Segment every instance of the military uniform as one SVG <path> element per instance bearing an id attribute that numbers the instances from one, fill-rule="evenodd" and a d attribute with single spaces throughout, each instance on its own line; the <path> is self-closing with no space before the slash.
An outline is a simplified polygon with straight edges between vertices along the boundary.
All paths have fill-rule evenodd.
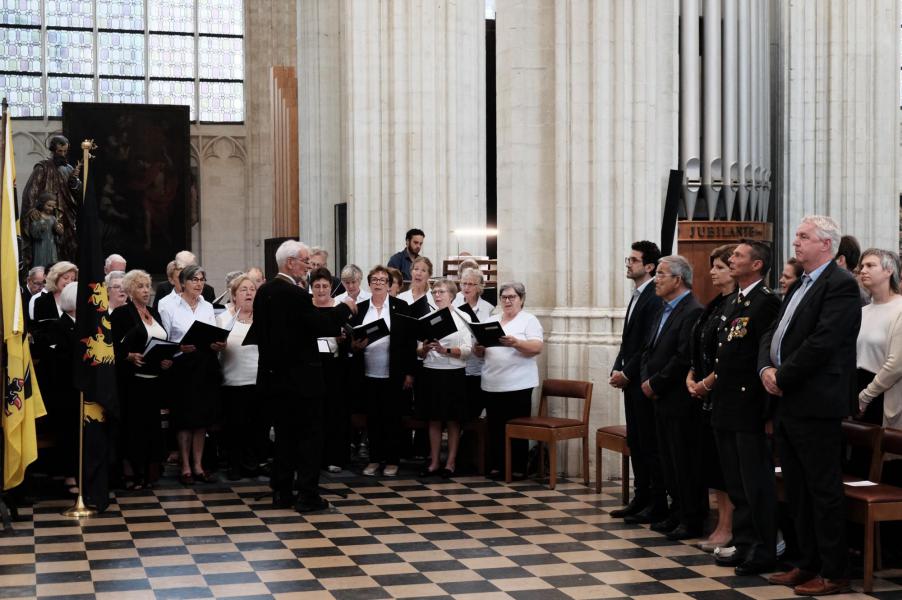
<path id="1" fill-rule="evenodd" d="M 733 540 L 737 550 L 737 563 L 745 562 L 762 566 L 771 566 L 776 558 L 776 498 L 772 460 L 764 429 L 770 414 L 770 399 L 759 377 L 757 363 L 760 341 L 776 319 L 780 309 L 780 300 L 760 281 L 744 296 L 740 290 L 726 300 L 733 308 L 725 311 L 727 317 L 720 327 L 715 367 L 716 381 L 713 391 L 712 425 L 719 452 L 727 491 L 734 506 L 733 525 Z"/>

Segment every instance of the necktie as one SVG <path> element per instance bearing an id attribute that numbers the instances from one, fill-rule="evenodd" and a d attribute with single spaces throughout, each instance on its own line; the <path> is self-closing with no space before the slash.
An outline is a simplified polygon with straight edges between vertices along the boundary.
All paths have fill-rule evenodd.
<path id="1" fill-rule="evenodd" d="M 802 282 L 797 290 L 792 296 L 773 336 L 770 351 L 770 356 L 772 364 L 778 368 L 781 364 L 780 348 L 782 344 L 782 340 L 795 312 L 809 288 L 812 280 L 808 274 L 802 275 Z"/>
<path id="2" fill-rule="evenodd" d="M 738 295 L 737 303 L 740 304 L 741 304 L 744 302 L 745 298 L 744 294 L 740 292 Z"/>

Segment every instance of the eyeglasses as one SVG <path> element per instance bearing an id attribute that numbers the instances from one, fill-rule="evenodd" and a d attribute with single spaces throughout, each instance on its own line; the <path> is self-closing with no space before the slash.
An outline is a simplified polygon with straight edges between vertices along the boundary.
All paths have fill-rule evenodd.
<path id="1" fill-rule="evenodd" d="M 199 283 L 204 283 L 206 282 L 206 278 L 202 277 L 193 277 L 189 279 L 190 282 Z"/>
<path id="2" fill-rule="evenodd" d="M 437 288 L 439 289 L 433 289 L 432 291 L 433 295 L 440 294 L 442 294 L 440 295 L 451 293 L 447 290 L 442 288 Z"/>
<path id="3" fill-rule="evenodd" d="M 382 284 L 387 284 L 389 280 L 386 278 L 378 277 L 374 277 L 369 280 L 371 285 L 372 284 L 377 283 Z"/>
<path id="4" fill-rule="evenodd" d="M 500 298 L 503 301 L 512 302 L 520 297 L 517 295 L 501 295 Z"/>
<path id="5" fill-rule="evenodd" d="M 675 275 L 671 273 L 667 273 L 661 272 L 660 271 L 655 274 L 655 278 L 662 279 L 660 278 L 669 277 L 680 277 L 677 275 Z"/>
<path id="6" fill-rule="evenodd" d="M 626 266 L 629 266 L 635 263 L 640 263 L 641 259 L 634 257 L 630 256 L 624 258 Z"/>

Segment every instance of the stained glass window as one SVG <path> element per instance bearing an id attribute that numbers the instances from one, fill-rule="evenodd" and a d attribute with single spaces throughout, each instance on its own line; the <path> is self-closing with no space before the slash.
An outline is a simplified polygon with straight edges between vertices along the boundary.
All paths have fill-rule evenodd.
<path id="1" fill-rule="evenodd" d="M 34 0 L 0 0 L 0 24 L 15 25 L 40 25 L 41 21 L 41 13 L 39 3 Z"/>
<path id="2" fill-rule="evenodd" d="M 98 70 L 101 75 L 136 76 L 143 76 L 145 71 L 145 52 L 144 48 L 145 38 L 141 33 L 99 32 L 98 37 Z"/>
<path id="3" fill-rule="evenodd" d="M 84 101 L 175 104 L 189 105 L 192 121 L 241 122 L 244 118 L 244 54 L 243 21 L 244 0 L 0 0 L 0 89 L 12 102 L 12 115 L 19 117 L 60 116 L 63 101 Z"/>
<path id="4" fill-rule="evenodd" d="M 0 34 L 0 70 L 7 71 L 40 73 L 42 56 L 41 33 L 39 29 L 1 28 Z"/>
<path id="5" fill-rule="evenodd" d="M 194 23 L 195 10 L 194 5 L 194 0 L 166 0 L 165 2 L 157 0 L 148 3 L 149 31 L 181 32 L 194 33 L 195 28 Z"/>
<path id="6" fill-rule="evenodd" d="M 105 29 L 137 30 L 144 31 L 144 0 L 97 0 L 97 16 L 98 28 Z"/>

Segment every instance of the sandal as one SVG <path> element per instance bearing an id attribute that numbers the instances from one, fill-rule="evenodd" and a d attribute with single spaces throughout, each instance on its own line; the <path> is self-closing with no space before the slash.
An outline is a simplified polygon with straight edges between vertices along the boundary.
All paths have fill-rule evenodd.
<path id="1" fill-rule="evenodd" d="M 205 483 L 213 483 L 218 480 L 213 475 L 208 473 L 204 471 L 201 471 L 193 474 L 193 476 L 195 481 Z"/>

